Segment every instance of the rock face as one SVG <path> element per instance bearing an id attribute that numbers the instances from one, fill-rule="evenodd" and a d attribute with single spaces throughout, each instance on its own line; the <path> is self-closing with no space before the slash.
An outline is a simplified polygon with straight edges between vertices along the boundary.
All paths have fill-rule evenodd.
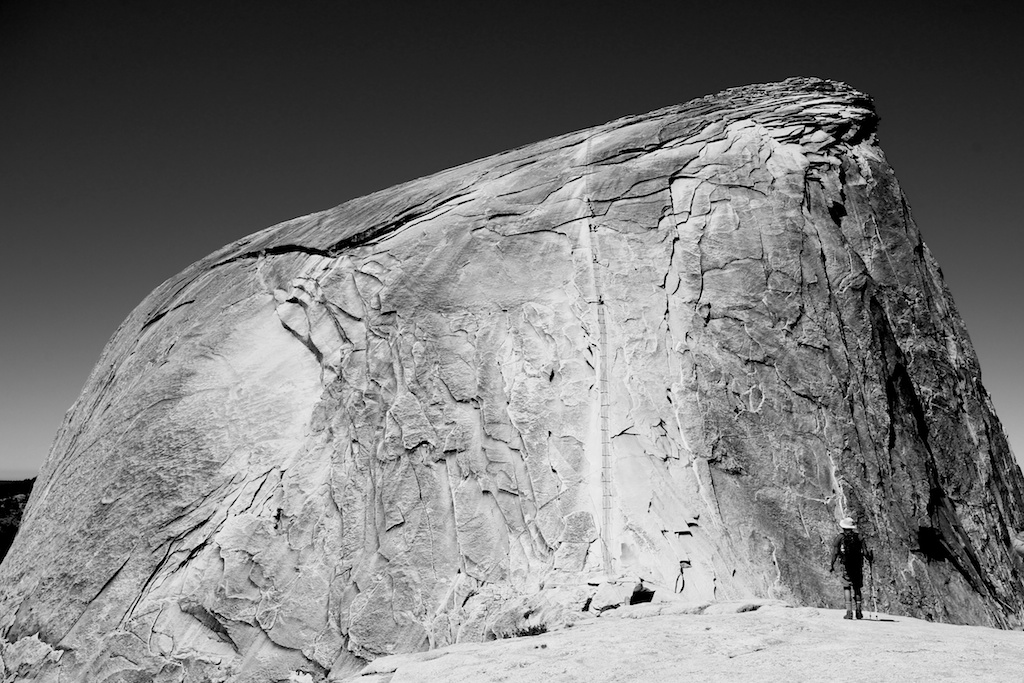
<path id="1" fill-rule="evenodd" d="M 672 592 L 680 560 L 688 560 L 685 593 L 695 600 L 765 598 L 836 607 L 842 594 L 826 567 L 837 518 L 853 514 L 875 554 L 874 578 L 881 610 L 939 620 L 1005 626 L 1021 623 L 1024 590 L 1009 536 L 1024 524 L 1024 482 L 986 395 L 969 338 L 875 138 L 877 118 L 868 97 L 840 83 L 794 78 L 782 83 L 740 88 L 500 154 L 264 230 L 220 250 L 159 287 L 119 327 L 62 428 L 0 575 L 0 630 L 6 671 L 34 672 L 44 680 L 268 681 L 305 671 L 313 680 L 343 677 L 375 657 L 558 626 L 611 578 Z"/>

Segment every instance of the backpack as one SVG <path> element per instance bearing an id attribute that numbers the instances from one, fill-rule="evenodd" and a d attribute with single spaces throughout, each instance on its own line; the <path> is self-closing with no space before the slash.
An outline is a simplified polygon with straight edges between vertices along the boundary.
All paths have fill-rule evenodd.
<path id="1" fill-rule="evenodd" d="M 861 570 L 863 565 L 863 550 L 862 541 L 859 535 L 854 533 L 841 533 L 839 543 L 839 555 L 845 567 L 849 570 Z"/>

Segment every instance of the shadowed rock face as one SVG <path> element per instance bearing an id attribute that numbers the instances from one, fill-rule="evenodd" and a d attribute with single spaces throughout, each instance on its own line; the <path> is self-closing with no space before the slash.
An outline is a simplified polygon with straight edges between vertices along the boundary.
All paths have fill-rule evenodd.
<path id="1" fill-rule="evenodd" d="M 855 515 L 873 552 L 880 610 L 991 626 L 1018 624 L 1024 605 L 1020 570 L 1009 553 L 1009 530 L 1024 525 L 1023 481 L 985 391 L 966 331 L 875 138 L 877 119 L 868 97 L 840 83 L 794 78 L 782 83 L 745 87 L 531 145 L 411 182 L 264 230 L 208 256 L 154 291 L 117 330 L 58 436 L 10 555 L 0 569 L 0 632 L 7 671 L 43 671 L 94 682 L 137 674 L 156 680 L 274 680 L 296 670 L 335 678 L 380 655 L 508 635 L 538 613 L 553 627 L 594 593 L 586 584 L 624 575 L 670 592 L 681 560 L 687 558 L 686 591 L 694 600 L 757 597 L 835 607 L 842 593 L 827 571 L 828 545 L 840 516 Z"/>

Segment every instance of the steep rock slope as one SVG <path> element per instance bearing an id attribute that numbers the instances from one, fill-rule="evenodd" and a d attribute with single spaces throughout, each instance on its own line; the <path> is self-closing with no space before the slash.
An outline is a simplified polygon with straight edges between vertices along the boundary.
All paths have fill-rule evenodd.
<path id="1" fill-rule="evenodd" d="M 854 514 L 874 549 L 882 609 L 934 619 L 997 625 L 1018 624 L 1024 604 L 1020 570 L 1009 553 L 1009 532 L 1024 525 L 1023 481 L 987 397 L 966 331 L 875 139 L 877 117 L 867 96 L 839 83 L 792 78 L 782 83 L 745 87 L 506 152 L 264 230 L 219 251 L 159 287 L 119 327 L 62 428 L 0 575 L 0 626 L 5 652 L 31 641 L 39 673 L 95 682 L 142 675 L 157 680 L 276 680 L 295 670 L 337 677 L 380 655 L 496 637 L 579 608 L 601 580 L 628 575 L 670 591 L 681 559 L 689 560 L 685 590 L 693 599 L 780 598 L 811 605 L 835 605 L 840 590 L 824 568 L 837 517 Z"/>

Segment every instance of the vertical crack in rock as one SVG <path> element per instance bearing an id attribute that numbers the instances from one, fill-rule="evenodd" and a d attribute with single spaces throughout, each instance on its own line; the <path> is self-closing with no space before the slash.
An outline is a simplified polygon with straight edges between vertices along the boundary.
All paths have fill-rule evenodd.
<path id="1" fill-rule="evenodd" d="M 0 658 L 19 651 L 19 675 L 45 680 L 286 680 L 296 672 L 343 679 L 371 658 L 568 623 L 594 593 L 591 581 L 640 576 L 663 591 L 687 560 L 685 598 L 696 601 L 758 597 L 834 607 L 841 592 L 825 568 L 838 517 L 854 514 L 875 551 L 879 608 L 892 613 L 1004 627 L 1019 626 L 1024 610 L 1024 584 L 1008 540 L 1024 523 L 1024 484 L 986 393 L 967 333 L 874 135 L 878 120 L 868 97 L 842 84 L 810 78 L 748 86 L 512 150 L 282 223 L 226 246 L 159 286 L 117 329 L 58 434 L 0 574 Z"/>
<path id="2" fill-rule="evenodd" d="M 609 360 L 607 328 L 602 269 L 606 267 L 600 259 L 600 231 L 588 191 L 584 197 L 587 212 L 585 244 L 589 262 L 589 274 L 591 282 L 591 290 L 588 294 L 588 302 L 594 310 L 597 329 L 596 371 L 598 404 L 598 436 L 600 447 L 601 527 L 602 561 L 606 575 L 613 576 L 615 568 L 611 549 L 615 541 L 613 530 L 613 473 L 609 431 L 609 417 L 610 403 L 608 369 Z"/>

